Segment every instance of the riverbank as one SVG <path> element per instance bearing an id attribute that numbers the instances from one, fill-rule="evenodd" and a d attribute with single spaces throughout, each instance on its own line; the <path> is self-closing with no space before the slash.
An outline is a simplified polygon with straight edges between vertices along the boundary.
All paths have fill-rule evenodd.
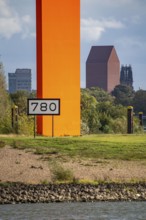
<path id="1" fill-rule="evenodd" d="M 0 142 L 0 204 L 31 203 L 67 202 L 118 201 L 146 201 L 146 158 L 145 135 L 96 135 L 98 136 L 55 138 L 36 137 L 35 139 L 27 137 L 1 137 Z M 62 182 L 67 184 L 56 184 Z"/>
<path id="2" fill-rule="evenodd" d="M 108 201 L 146 201 L 146 185 L 145 181 L 140 183 L 107 183 L 94 185 L 92 184 L 74 184 L 76 183 L 68 184 L 38 184 L 38 185 L 18 183 L 6 184 L 0 184 L 0 204 L 6 204 L 29 203 L 39 203 L 62 202 L 85 202 Z"/>
<path id="3" fill-rule="evenodd" d="M 0 182 L 22 182 L 28 184 L 39 184 L 53 182 L 54 174 L 54 168 L 60 167 L 72 173 L 73 178 L 79 181 L 88 182 L 97 182 L 101 181 L 106 182 L 142 182 L 146 181 L 146 160 L 124 160 L 114 159 L 92 158 L 83 158 L 78 156 L 74 157 L 70 157 L 66 155 L 62 154 L 44 154 L 38 155 L 33 153 L 32 149 L 24 149 L 22 150 L 14 148 L 10 146 L 6 146 L 0 149 Z M 62 180 L 66 182 L 66 179 Z"/>

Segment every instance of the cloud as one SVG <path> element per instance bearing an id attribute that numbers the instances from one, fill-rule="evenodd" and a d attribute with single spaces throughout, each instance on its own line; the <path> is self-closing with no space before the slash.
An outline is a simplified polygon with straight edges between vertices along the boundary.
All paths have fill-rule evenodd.
<path id="1" fill-rule="evenodd" d="M 0 0 L 0 36 L 3 37 L 10 38 L 13 34 L 18 33 L 21 31 L 21 28 L 18 17 L 13 15 L 12 16 L 12 12 L 7 3 L 8 2 L 4 0 Z"/>
<path id="2" fill-rule="evenodd" d="M 10 14 L 10 10 L 8 6 L 7 5 L 6 1 L 2 0 L 0 0 L 0 16 L 5 16 L 6 17 L 10 16 L 11 12 Z"/>
<path id="3" fill-rule="evenodd" d="M 144 39 L 140 36 L 126 36 L 126 35 L 116 40 L 115 43 L 116 47 L 119 52 L 118 52 L 120 55 L 122 63 L 131 63 L 131 65 L 138 64 L 145 64 L 146 50 L 146 44 L 145 39 Z"/>
<path id="4" fill-rule="evenodd" d="M 8 18 L 2 17 L 4 18 L 0 18 L 0 36 L 3 37 L 4 37 L 8 39 L 14 34 L 22 32 L 21 31 L 21 24 L 20 26 L 19 22 L 16 18 L 10 17 L 12 18 Z"/>
<path id="5" fill-rule="evenodd" d="M 129 36 L 125 36 L 116 40 L 116 44 L 121 46 L 121 47 L 125 49 L 128 48 L 133 48 L 137 50 L 142 50 L 144 49 L 145 51 L 146 43 L 141 40 L 143 39 L 141 39 L 137 37 L 137 38 L 133 36 L 133 37 L 131 36 L 127 37 Z"/>
<path id="6" fill-rule="evenodd" d="M 88 4 L 92 5 L 90 4 L 94 4 L 99 5 L 100 3 L 100 7 L 102 5 L 110 7 L 120 7 L 131 4 L 137 4 L 142 3 L 138 1 L 140 0 L 117 0 L 119 1 L 115 0 L 101 0 L 103 1 L 99 0 L 82 0 L 80 1 L 84 4 L 85 2 L 86 6 Z"/>
<path id="7" fill-rule="evenodd" d="M 22 17 L 22 21 L 25 23 L 30 24 L 31 22 L 31 16 L 30 15 L 26 15 Z"/>
<path id="8" fill-rule="evenodd" d="M 34 26 L 33 25 L 33 22 L 31 16 L 29 15 L 24 15 L 21 19 L 21 26 L 23 27 L 22 36 L 23 39 L 30 37 L 35 37 L 36 35 L 34 32 L 30 31 L 30 27 Z"/>
<path id="9" fill-rule="evenodd" d="M 120 29 L 125 27 L 123 23 L 114 19 L 106 19 L 96 20 L 92 18 L 82 18 L 81 21 L 81 39 L 88 41 L 96 41 L 100 39 L 102 35 L 106 30 L 107 29 Z"/>
<path id="10" fill-rule="evenodd" d="M 0 37 L 7 38 L 5 39 L 9 39 L 15 34 L 21 34 L 22 38 L 27 37 L 29 37 L 34 36 L 31 31 L 33 23 L 32 20 L 31 16 L 26 14 L 21 16 L 22 15 L 19 15 L 17 11 L 13 8 L 9 6 L 9 4 L 8 0 L 0 0 Z"/>

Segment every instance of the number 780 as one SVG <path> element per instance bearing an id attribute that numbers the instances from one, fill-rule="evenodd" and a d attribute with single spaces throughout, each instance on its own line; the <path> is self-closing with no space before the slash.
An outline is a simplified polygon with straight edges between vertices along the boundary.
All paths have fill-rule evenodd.
<path id="1" fill-rule="evenodd" d="M 33 107 L 33 111 L 32 109 L 33 113 L 38 107 L 40 111 L 45 112 L 49 110 L 50 111 L 55 111 L 57 107 L 56 108 L 56 103 L 51 102 L 53 103 L 42 102 L 40 103 L 36 102 L 32 102 L 31 104 Z"/>

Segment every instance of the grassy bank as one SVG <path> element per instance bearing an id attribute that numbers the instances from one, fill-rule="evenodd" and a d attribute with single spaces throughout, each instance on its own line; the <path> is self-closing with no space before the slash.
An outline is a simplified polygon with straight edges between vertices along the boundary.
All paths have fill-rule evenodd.
<path id="1" fill-rule="evenodd" d="M 24 149 L 30 149 L 37 154 L 56 155 L 58 158 L 66 156 L 73 157 L 87 158 L 94 159 L 94 158 L 99 159 L 107 159 L 130 160 L 146 160 L 146 134 L 140 135 L 136 135 L 93 135 L 78 137 L 64 137 L 60 138 L 40 137 L 32 138 L 34 137 L 10 136 L 0 136 L 0 141 L 6 142 L 4 144 L 10 145 L 15 148 Z"/>

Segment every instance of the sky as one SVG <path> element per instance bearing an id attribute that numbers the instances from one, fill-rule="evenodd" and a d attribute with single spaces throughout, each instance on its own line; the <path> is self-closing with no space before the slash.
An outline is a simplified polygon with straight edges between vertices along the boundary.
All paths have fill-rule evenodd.
<path id="1" fill-rule="evenodd" d="M 121 65 L 131 65 L 133 70 L 134 88 L 135 90 L 142 89 L 146 90 L 146 0 L 81 0 L 81 44 L 81 88 L 85 87 L 86 75 L 85 63 L 91 48 L 91 46 L 100 45 L 113 45 L 115 48 Z M 32 89 L 36 89 L 36 34 L 35 11 L 35 0 L 0 0 L 0 61 L 3 62 L 6 78 L 6 80 L 9 72 L 14 72 L 18 68 L 30 68 L 32 71 Z"/>

